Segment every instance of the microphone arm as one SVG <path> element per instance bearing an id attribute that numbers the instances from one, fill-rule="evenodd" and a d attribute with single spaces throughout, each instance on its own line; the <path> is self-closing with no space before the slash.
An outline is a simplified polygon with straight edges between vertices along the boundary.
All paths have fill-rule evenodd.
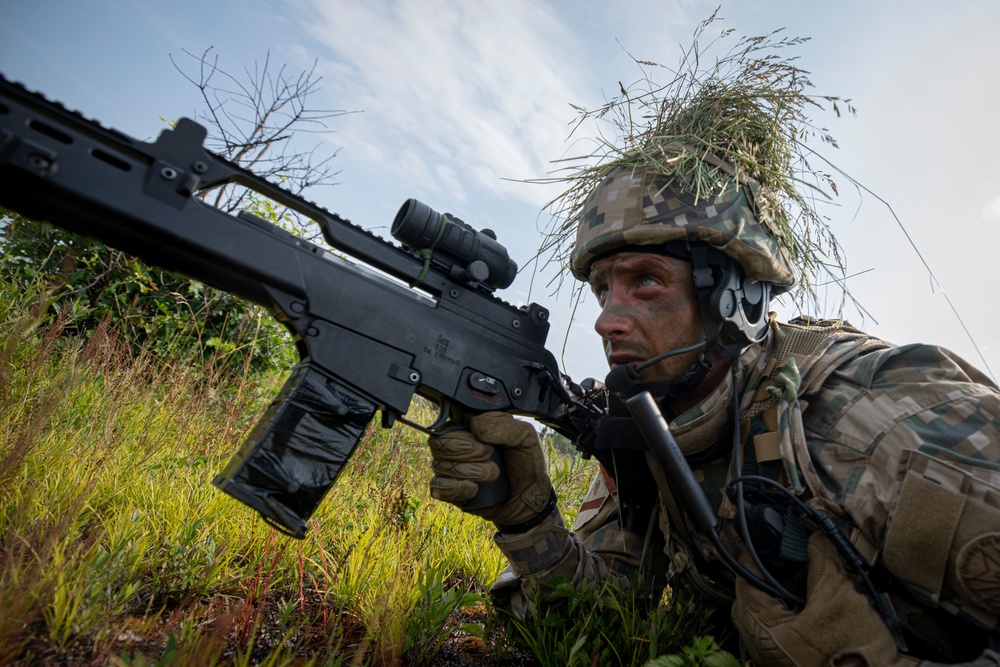
<path id="1" fill-rule="evenodd" d="M 640 372 L 668 358 L 697 350 L 703 348 L 707 343 L 706 338 L 696 343 L 682 348 L 670 350 L 638 364 L 629 364 L 612 369 L 606 377 L 605 385 L 611 393 L 622 393 L 632 388 L 639 381 Z"/>

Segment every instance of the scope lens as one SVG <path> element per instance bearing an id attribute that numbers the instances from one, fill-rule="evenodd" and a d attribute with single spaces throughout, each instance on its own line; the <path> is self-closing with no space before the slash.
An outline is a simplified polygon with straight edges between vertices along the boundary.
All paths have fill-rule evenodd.
<path id="1" fill-rule="evenodd" d="M 443 223 L 442 216 L 428 206 L 412 198 L 407 200 L 396 214 L 390 230 L 391 235 L 406 246 L 420 250 L 430 247 L 440 231 L 440 227 Z"/>

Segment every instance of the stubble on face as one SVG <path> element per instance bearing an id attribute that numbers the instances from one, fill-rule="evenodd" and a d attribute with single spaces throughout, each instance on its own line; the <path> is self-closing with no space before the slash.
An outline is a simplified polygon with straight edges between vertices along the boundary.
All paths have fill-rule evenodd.
<path id="1" fill-rule="evenodd" d="M 672 257 L 644 252 L 620 252 L 593 263 L 589 283 L 603 310 L 595 323 L 595 329 L 603 339 L 606 356 L 611 367 L 640 362 L 662 353 L 694 344 L 704 337 L 689 263 Z M 697 359 L 698 351 L 667 359 L 642 372 L 643 381 L 668 381 L 679 378 Z"/>

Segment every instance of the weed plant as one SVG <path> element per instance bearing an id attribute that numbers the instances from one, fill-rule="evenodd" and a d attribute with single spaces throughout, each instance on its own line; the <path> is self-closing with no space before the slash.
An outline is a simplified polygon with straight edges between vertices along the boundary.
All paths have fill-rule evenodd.
<path id="1" fill-rule="evenodd" d="M 431 502 L 426 490 L 430 459 L 422 434 L 400 426 L 387 431 L 372 426 L 313 519 L 304 541 L 278 535 L 250 510 L 214 488 L 209 481 L 223 467 L 285 378 L 275 373 L 232 372 L 233 363 L 192 362 L 182 354 L 136 354 L 105 320 L 84 340 L 64 335 L 59 322 L 46 322 L 44 293 L 25 287 L 0 284 L 0 664 L 217 664 L 248 665 L 641 664 L 651 637 L 661 638 L 650 624 L 666 622 L 598 597 L 582 598 L 583 621 L 536 614 L 536 634 L 493 610 L 485 590 L 506 564 L 492 542 L 493 527 L 444 503 Z M 561 454 L 550 446 L 551 474 L 567 511 L 578 503 L 596 464 Z M 605 627 L 608 615 L 622 618 L 622 631 L 601 630 L 607 641 L 595 644 L 595 627 Z"/>

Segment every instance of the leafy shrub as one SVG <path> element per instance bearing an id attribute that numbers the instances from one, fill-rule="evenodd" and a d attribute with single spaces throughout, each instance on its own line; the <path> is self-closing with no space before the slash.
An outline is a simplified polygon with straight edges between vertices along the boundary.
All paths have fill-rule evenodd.
<path id="1" fill-rule="evenodd" d="M 63 333 L 72 336 L 90 333 L 104 320 L 112 320 L 135 355 L 143 348 L 161 359 L 170 356 L 174 350 L 219 364 L 247 360 L 254 371 L 288 369 L 297 358 L 288 332 L 262 308 L 205 285 L 147 265 L 131 256 L 76 234 L 0 209 L 0 215 L 7 223 L 0 231 L 0 281 L 19 286 L 40 286 L 51 294 L 46 313 L 49 323 L 59 320 Z"/>

